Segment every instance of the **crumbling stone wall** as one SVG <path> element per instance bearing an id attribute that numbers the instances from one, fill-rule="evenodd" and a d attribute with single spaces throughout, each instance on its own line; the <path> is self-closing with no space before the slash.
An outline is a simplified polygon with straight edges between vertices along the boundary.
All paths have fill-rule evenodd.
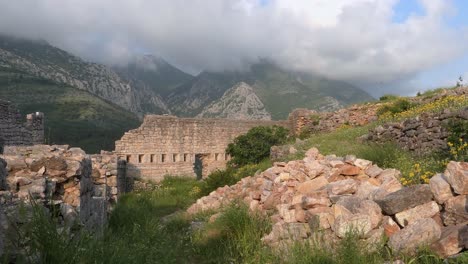
<path id="1" fill-rule="evenodd" d="M 130 177 L 139 177 L 160 182 L 165 175 L 179 175 L 196 176 L 194 169 L 194 162 L 201 162 L 203 166 L 203 175 L 207 175 L 211 171 L 225 167 L 229 158 L 225 152 L 226 147 L 236 137 L 245 133 L 250 129 L 256 126 L 265 126 L 278 125 L 290 128 L 287 121 L 257 121 L 217 119 L 178 118 L 173 116 L 147 115 L 140 128 L 127 132 L 116 144 L 116 154 L 128 163 L 127 170 Z"/>
<path id="2" fill-rule="evenodd" d="M 89 156 L 82 150 L 78 148 L 70 148 L 66 145 L 36 145 L 32 146 L 9 146 L 5 148 L 5 152 L 0 159 L 0 182 L 6 182 L 0 187 L 0 230 L 0 234 L 5 234 L 5 230 L 10 231 L 15 229 L 4 224 L 22 225 L 26 220 L 18 217 L 18 210 L 26 205 L 26 209 L 31 209 L 31 200 L 49 212 L 58 212 L 57 218 L 59 225 L 68 228 L 77 223 L 83 224 L 89 230 L 96 233 L 101 232 L 106 223 L 109 210 L 115 203 L 118 195 L 117 180 L 120 171 L 125 175 L 125 166 L 120 165 L 120 170 L 117 170 L 117 156 L 110 152 L 103 152 L 98 155 Z M 1 220 L 8 219 L 7 223 Z"/>
<path id="3" fill-rule="evenodd" d="M 439 113 L 426 113 L 414 118 L 407 119 L 401 122 L 392 122 L 381 125 L 369 131 L 367 139 L 374 142 L 384 143 L 389 142 L 394 142 L 403 148 L 420 153 L 443 149 L 447 148 L 447 139 L 449 132 L 447 128 L 451 120 L 468 120 L 468 108 L 457 111 L 452 111 L 446 110 Z"/>
<path id="4" fill-rule="evenodd" d="M 0 140 L 3 141 L 5 146 L 23 145 L 44 144 L 44 114 L 40 112 L 27 115 L 26 121 L 24 124 L 22 118 L 17 109 L 8 101 L 0 100 Z"/>
<path id="5" fill-rule="evenodd" d="M 377 120 L 377 111 L 381 104 L 370 104 L 366 105 L 355 105 L 349 108 L 338 110 L 334 112 L 317 112 L 313 110 L 303 109 L 296 109 L 290 114 L 288 119 L 292 128 L 291 132 L 295 135 L 299 135 L 304 132 L 328 132 L 333 131 L 345 125 L 354 126 L 362 126 Z"/>

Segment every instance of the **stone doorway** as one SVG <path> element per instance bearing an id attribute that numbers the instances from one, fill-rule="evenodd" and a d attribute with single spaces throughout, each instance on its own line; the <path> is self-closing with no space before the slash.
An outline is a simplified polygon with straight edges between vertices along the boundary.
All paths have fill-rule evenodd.
<path id="1" fill-rule="evenodd" d="M 193 167 L 197 180 L 201 180 L 204 177 L 202 176 L 206 176 L 207 172 L 208 161 L 210 156 L 209 154 L 202 154 L 198 153 L 200 154 L 195 154 L 195 156 L 194 167 Z"/>

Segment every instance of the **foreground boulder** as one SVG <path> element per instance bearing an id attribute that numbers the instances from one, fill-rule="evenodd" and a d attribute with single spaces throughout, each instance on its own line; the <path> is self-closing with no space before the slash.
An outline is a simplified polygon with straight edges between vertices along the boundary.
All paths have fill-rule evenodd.
<path id="1" fill-rule="evenodd" d="M 212 210 L 219 211 L 222 207 L 239 200 L 245 202 L 252 211 L 256 211 L 270 215 L 273 225 L 272 231 L 261 240 L 271 247 L 281 247 L 297 241 L 310 241 L 321 235 L 330 246 L 351 233 L 374 248 L 387 236 L 388 246 L 396 252 L 400 251 L 411 253 L 423 246 L 432 246 L 443 245 L 437 252 L 440 256 L 445 257 L 457 254 L 467 248 L 466 229 L 462 228 L 468 224 L 467 196 L 452 191 L 453 184 L 461 186 L 458 177 L 465 175 L 468 169 L 465 163 L 453 162 L 448 170 L 450 181 L 441 175 L 435 176 L 430 185 L 424 184 L 407 187 L 403 187 L 399 180 L 401 173 L 394 169 L 382 169 L 368 161 L 360 159 L 350 155 L 344 158 L 333 156 L 323 156 L 314 147 L 306 153 L 304 160 L 276 163 L 272 167 L 251 177 L 244 178 L 234 185 L 219 188 L 208 196 L 201 198 L 187 210 L 191 214 Z"/>

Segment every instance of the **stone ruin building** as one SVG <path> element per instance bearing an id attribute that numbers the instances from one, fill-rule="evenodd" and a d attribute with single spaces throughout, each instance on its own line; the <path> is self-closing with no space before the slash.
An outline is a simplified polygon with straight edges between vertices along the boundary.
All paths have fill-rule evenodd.
<path id="1" fill-rule="evenodd" d="M 131 176 L 147 180 L 160 181 L 166 175 L 180 175 L 191 176 L 200 178 L 217 169 L 224 168 L 230 157 L 225 152 L 227 146 L 236 137 L 247 132 L 252 128 L 258 126 L 268 126 L 277 125 L 289 128 L 289 123 L 285 121 L 234 120 L 220 119 L 178 118 L 174 116 L 147 115 L 142 125 L 138 128 L 125 133 L 121 140 L 117 141 L 115 151 L 118 157 L 128 162 L 127 173 Z"/>
<path id="2" fill-rule="evenodd" d="M 16 146 L 27 145 L 44 144 L 44 114 L 40 112 L 33 113 L 26 116 L 26 122 L 24 123 L 23 119 L 18 110 L 9 102 L 0 99 L 0 141 L 4 143 L 5 146 Z"/>

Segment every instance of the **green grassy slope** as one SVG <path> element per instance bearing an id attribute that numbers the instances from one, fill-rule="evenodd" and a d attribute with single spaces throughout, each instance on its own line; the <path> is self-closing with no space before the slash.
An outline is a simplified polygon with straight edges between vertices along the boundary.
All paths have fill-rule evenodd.
<path id="1" fill-rule="evenodd" d="M 138 127 L 140 122 L 135 115 L 86 92 L 70 87 L 56 84 L 52 82 L 36 78 L 20 72 L 0 68 L 0 98 L 11 101 L 16 104 L 23 115 L 32 112 L 40 111 L 45 113 L 45 138 L 47 144 L 66 144 L 83 148 L 87 153 L 98 153 L 101 149 L 108 150 L 113 150 L 115 140 L 119 139 L 125 131 Z"/>

